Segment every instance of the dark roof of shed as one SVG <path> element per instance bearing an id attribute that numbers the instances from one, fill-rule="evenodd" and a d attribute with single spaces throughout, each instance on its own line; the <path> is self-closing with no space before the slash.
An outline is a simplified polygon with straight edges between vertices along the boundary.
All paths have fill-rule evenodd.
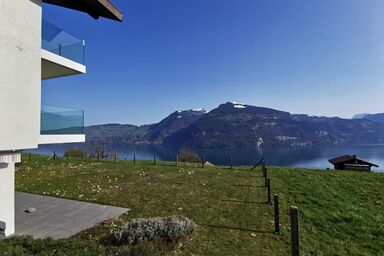
<path id="1" fill-rule="evenodd" d="M 43 2 L 50 4 L 56 5 L 76 10 L 87 13 L 94 18 L 97 19 L 100 17 L 102 17 L 119 21 L 122 21 L 124 15 L 108 0 L 43 0 Z"/>
<path id="2" fill-rule="evenodd" d="M 353 159 L 353 156 L 348 155 L 344 155 L 342 156 L 336 157 L 328 160 L 330 163 L 335 164 L 345 162 Z"/>
<path id="3" fill-rule="evenodd" d="M 354 156 L 346 155 L 342 155 L 344 156 L 341 156 L 327 160 L 332 164 L 337 164 L 342 163 L 355 159 L 361 163 L 372 166 L 379 167 L 378 165 L 372 163 L 359 159 Z"/>

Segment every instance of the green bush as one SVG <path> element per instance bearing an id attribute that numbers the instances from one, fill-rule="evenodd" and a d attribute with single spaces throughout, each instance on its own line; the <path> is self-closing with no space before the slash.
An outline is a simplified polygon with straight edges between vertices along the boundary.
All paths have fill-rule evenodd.
<path id="1" fill-rule="evenodd" d="M 72 147 L 70 148 L 64 153 L 64 157 L 73 157 L 80 158 L 84 156 L 84 158 L 87 154 L 86 151 L 80 148 L 76 147 Z"/>
<path id="2" fill-rule="evenodd" d="M 202 160 L 201 156 L 195 151 L 191 150 L 193 149 L 183 148 L 185 149 L 181 149 L 178 154 L 179 156 L 179 161 L 184 162 L 196 163 L 200 163 Z"/>

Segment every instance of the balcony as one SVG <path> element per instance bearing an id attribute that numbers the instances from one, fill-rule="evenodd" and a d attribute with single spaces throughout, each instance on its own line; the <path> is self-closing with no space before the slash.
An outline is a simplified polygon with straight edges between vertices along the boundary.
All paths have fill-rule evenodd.
<path id="1" fill-rule="evenodd" d="M 39 144 L 73 143 L 84 142 L 85 140 L 84 117 L 84 110 L 76 110 L 53 106 L 43 105 L 41 109 L 41 123 Z"/>
<path id="2" fill-rule="evenodd" d="M 42 22 L 42 51 L 41 55 L 42 61 L 42 80 L 65 76 L 79 74 L 87 72 L 84 63 L 85 42 L 66 32 L 54 25 L 44 20 Z"/>

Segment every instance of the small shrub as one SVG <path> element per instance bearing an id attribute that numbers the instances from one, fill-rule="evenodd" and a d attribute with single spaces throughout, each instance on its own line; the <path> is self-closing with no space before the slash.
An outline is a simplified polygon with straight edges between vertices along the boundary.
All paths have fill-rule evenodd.
<path id="1" fill-rule="evenodd" d="M 202 160 L 201 161 L 201 156 L 195 151 L 191 150 L 193 149 L 183 148 L 185 149 L 181 149 L 178 154 L 179 156 L 179 161 L 184 162 L 196 163 L 200 163 Z"/>
<path id="2" fill-rule="evenodd" d="M 116 232 L 114 236 L 114 240 L 116 244 L 138 244 L 147 241 L 151 241 L 155 239 L 159 239 L 167 242 L 174 243 L 192 234 L 195 230 L 197 226 L 194 222 L 187 218 L 182 216 L 172 216 L 168 217 L 158 217 L 145 219 L 141 218 L 135 219 L 121 227 L 120 231 Z"/>
<path id="3" fill-rule="evenodd" d="M 72 147 L 70 148 L 64 153 L 64 157 L 73 157 L 80 158 L 84 156 L 84 158 L 87 154 L 86 151 L 80 148 L 76 147 Z"/>

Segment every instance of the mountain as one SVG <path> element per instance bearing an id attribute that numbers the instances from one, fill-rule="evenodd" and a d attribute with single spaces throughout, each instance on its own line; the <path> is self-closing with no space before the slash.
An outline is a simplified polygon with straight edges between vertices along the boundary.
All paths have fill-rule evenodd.
<path id="1" fill-rule="evenodd" d="M 85 128 L 86 136 L 86 144 L 90 145 L 96 143 L 104 143 L 109 145 L 120 146 L 127 144 L 139 144 L 142 140 L 143 137 L 146 133 L 149 127 L 150 126 L 142 126 L 115 124 L 105 124 L 101 125 L 97 125 L 89 126 Z"/>
<path id="2" fill-rule="evenodd" d="M 352 119 L 359 119 L 366 118 L 364 117 L 370 114 L 365 113 L 361 113 L 363 114 L 357 114 L 352 117 Z"/>
<path id="3" fill-rule="evenodd" d="M 379 123 L 384 124 L 384 113 L 373 114 L 369 114 L 363 113 L 365 114 L 359 114 L 354 116 L 353 119 L 366 119 Z"/>
<path id="4" fill-rule="evenodd" d="M 366 119 L 352 120 L 333 117 L 333 118 L 291 114 L 287 112 L 267 108 L 251 106 L 244 104 L 228 102 L 211 111 L 194 123 L 188 127 L 180 130 L 164 140 L 164 143 L 170 145 L 178 145 L 194 147 L 216 147 L 259 146 L 263 144 L 272 146 L 275 145 L 293 145 L 295 146 L 318 145 L 356 144 L 363 143 L 384 143 L 384 127 L 372 121 Z"/>
<path id="5" fill-rule="evenodd" d="M 195 110 L 175 111 L 158 123 L 140 126 L 116 124 L 97 125 L 86 127 L 86 140 L 88 144 L 100 142 L 114 146 L 133 144 L 161 144 L 179 147 L 185 146 L 192 147 L 237 147 L 241 146 L 282 145 L 302 146 L 311 145 L 323 145 L 384 143 L 384 126 L 376 120 L 371 119 L 364 114 L 364 118 L 346 119 L 335 117 L 310 116 L 302 114 L 293 114 L 283 111 L 233 102 L 227 102 L 208 112 L 202 109 Z"/>
<path id="6" fill-rule="evenodd" d="M 103 143 L 116 146 L 119 146 L 127 144 L 161 144 L 164 139 L 179 130 L 186 127 L 195 122 L 207 112 L 203 109 L 195 109 L 191 110 L 177 111 L 174 112 L 158 123 L 154 124 L 138 126 L 133 125 L 111 124 L 95 125 L 86 127 L 86 144 Z"/>
<path id="7" fill-rule="evenodd" d="M 151 125 L 146 136 L 147 140 L 153 143 L 161 143 L 166 138 L 179 130 L 187 127 L 198 120 L 202 116 L 207 113 L 204 109 L 193 109 L 195 110 L 176 111 L 171 114 L 167 117 L 158 123 Z"/>

